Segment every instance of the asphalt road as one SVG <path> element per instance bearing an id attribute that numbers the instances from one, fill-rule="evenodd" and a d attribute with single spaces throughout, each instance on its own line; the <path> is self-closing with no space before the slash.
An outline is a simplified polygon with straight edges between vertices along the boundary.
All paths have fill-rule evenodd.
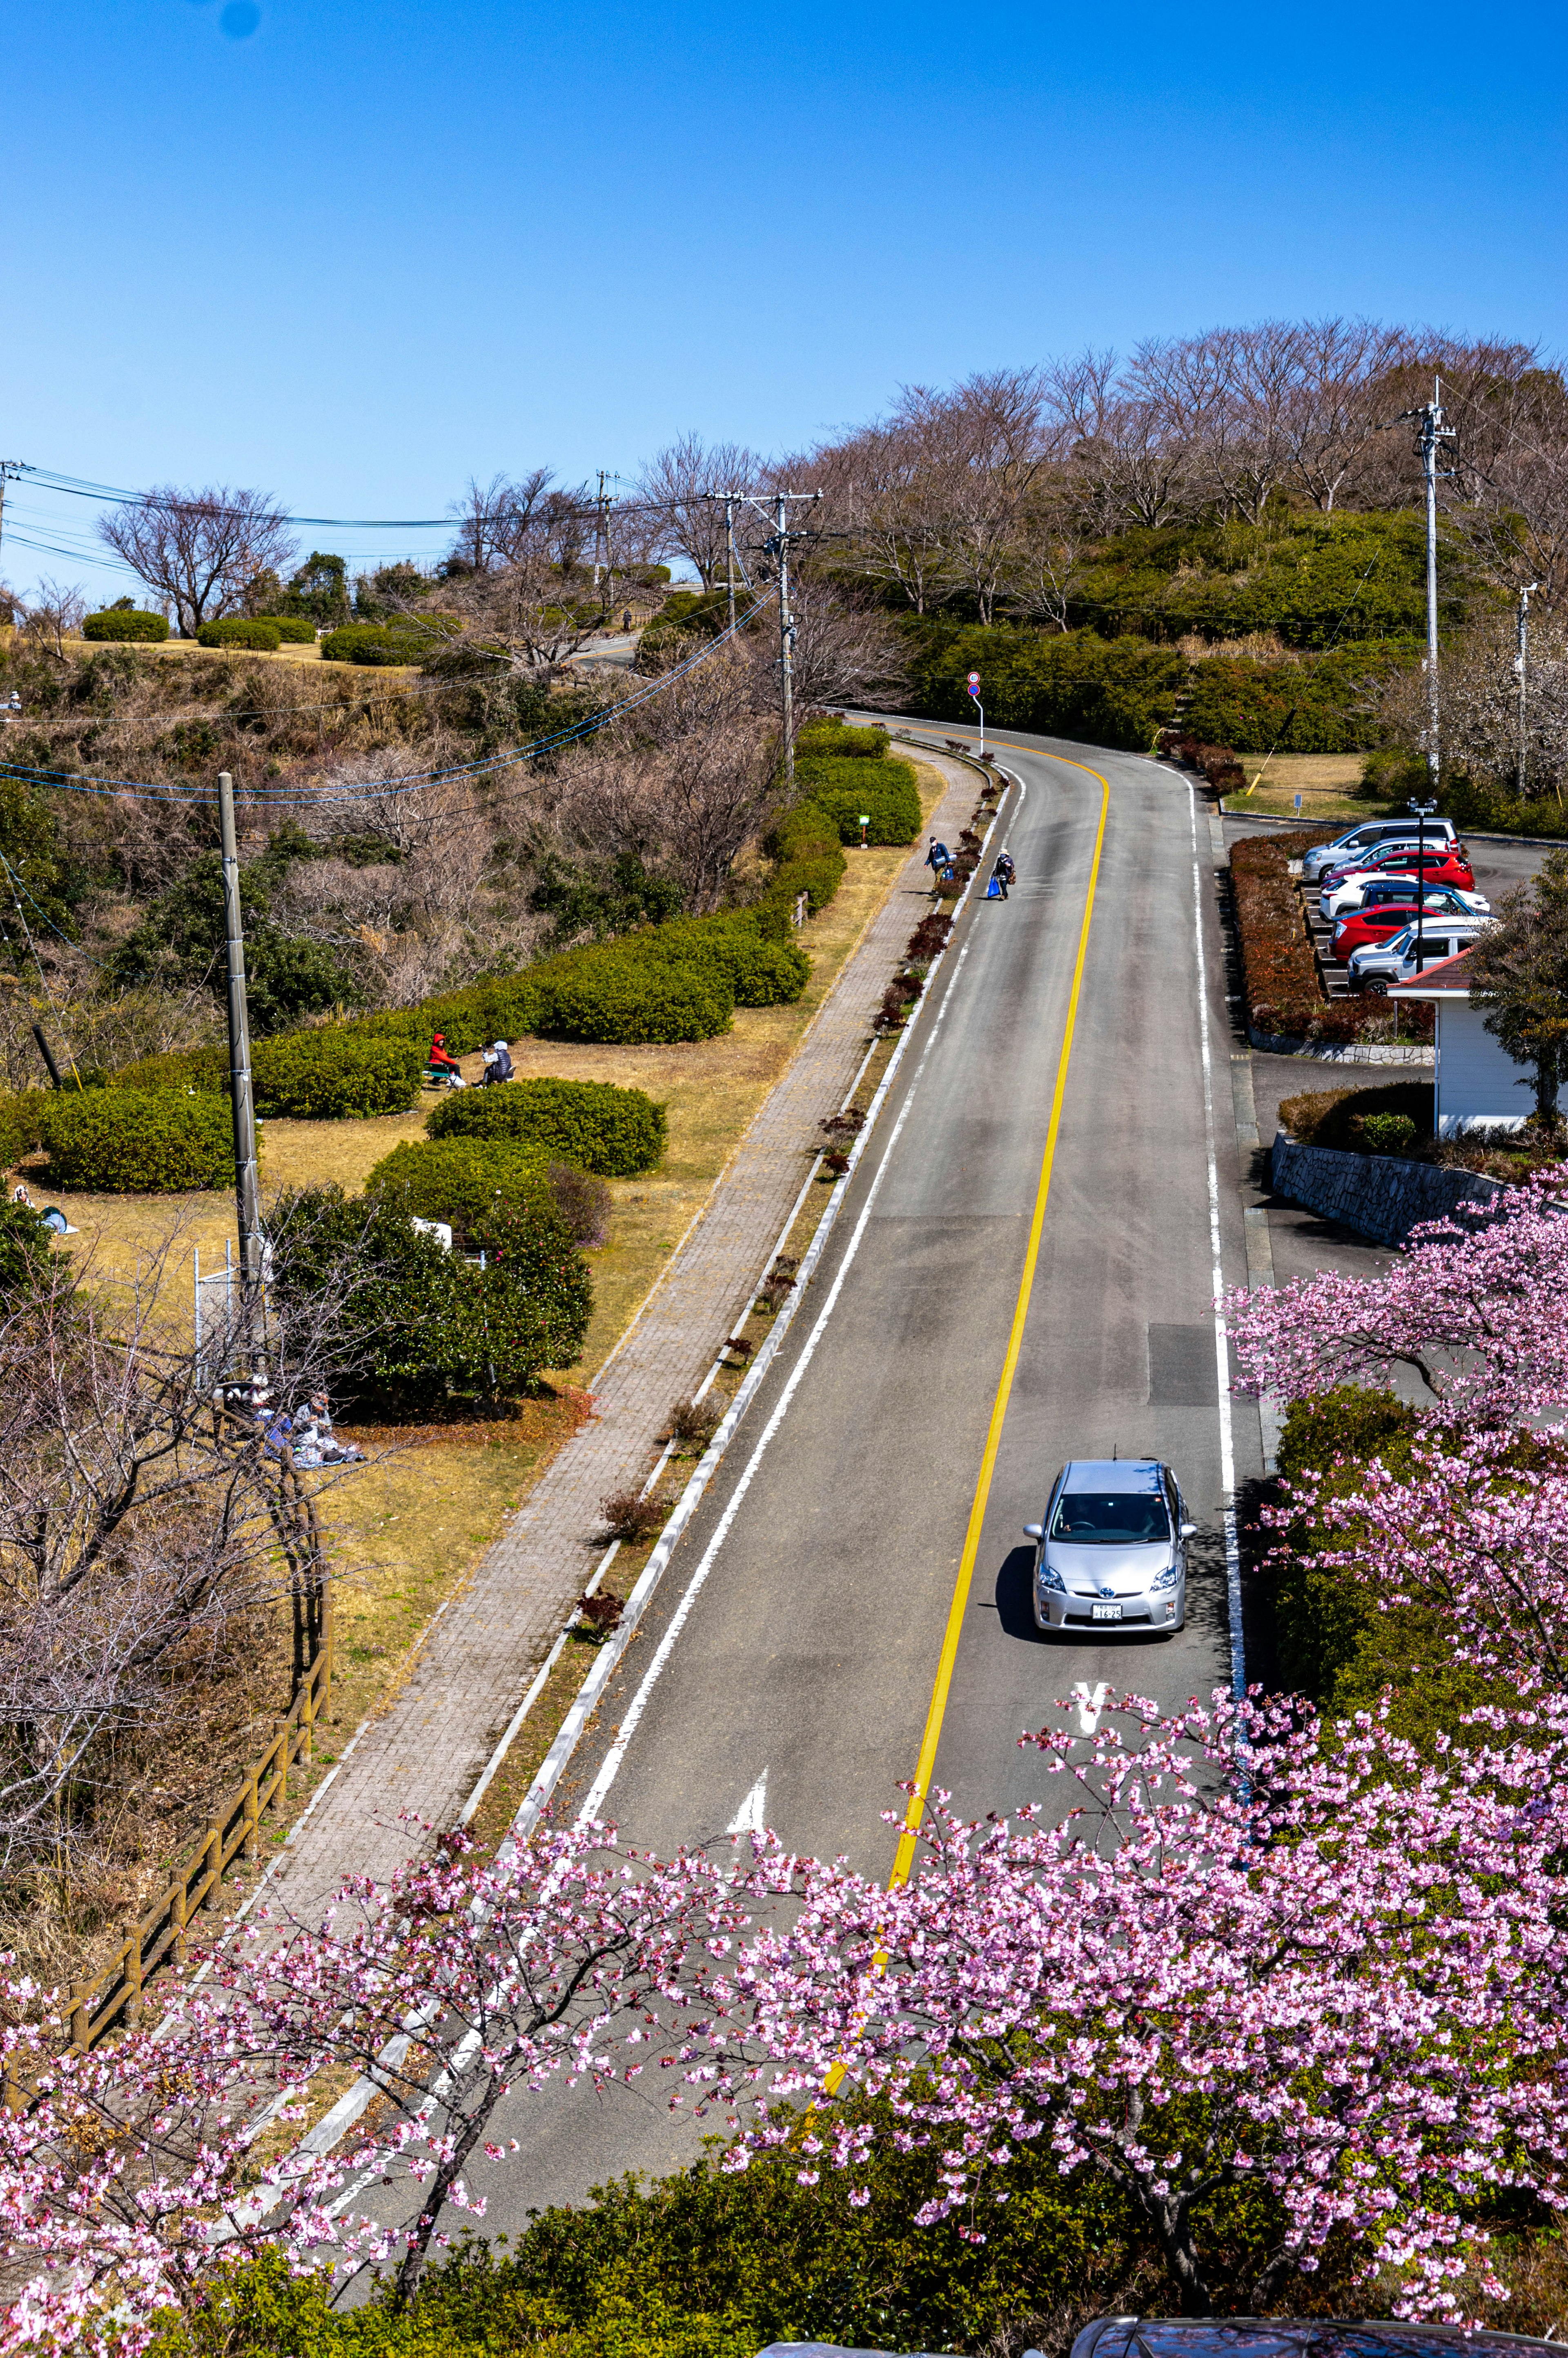
<path id="1" fill-rule="evenodd" d="M 590 1794 L 633 1841 L 665 1853 L 764 1818 L 793 1849 L 840 1855 L 878 1877 L 892 1867 L 900 1781 L 914 1776 L 949 1627 L 954 1633 L 935 1777 L 968 1817 L 1050 1798 L 1043 1760 L 1017 1744 L 1081 1686 L 1132 1690 L 1172 1706 L 1230 1682 L 1231 1668 L 1200 990 L 1208 994 L 1217 1225 L 1227 1284 L 1246 1276 L 1227 1027 L 1207 816 L 1173 773 L 1131 756 L 1005 739 L 997 751 L 1017 776 L 991 848 L 1010 844 L 1019 882 L 1005 905 L 970 896 L 809 1294 L 555 1801 L 559 1815 Z M 1173 1464 L 1195 1522 L 1186 1628 L 1172 1638 L 1042 1638 L 1030 1617 L 1024 1521 L 1037 1517 L 1065 1458 L 1152 1455 Z M 524 2148 L 492 2180 L 487 2232 L 518 2226 L 530 2204 L 573 2199 L 620 2169 L 671 2168 L 693 2150 L 656 2098 L 520 2098 L 497 2129 Z M 955 1608 L 955 1587 L 1020 1290 L 1057 1087 L 1061 1118 L 1039 1249 L 968 1590 Z M 705 1557 L 708 1570 L 628 1737 L 622 1734 L 663 1638 Z M 1260 1470 L 1256 1411 L 1235 1402 L 1237 1479 Z M 1063 1074 L 1065 1033 L 1081 941 L 1086 945 L 1071 1056 Z M 1103 845 L 1087 942 L 1084 936 L 1103 789 L 1109 783 Z M 1195 905 L 1207 936 L 1200 972 Z"/>

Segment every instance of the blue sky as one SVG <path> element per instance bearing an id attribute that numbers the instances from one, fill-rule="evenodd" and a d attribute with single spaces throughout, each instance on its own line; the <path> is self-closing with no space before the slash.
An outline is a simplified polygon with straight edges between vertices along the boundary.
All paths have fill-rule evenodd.
<path id="1" fill-rule="evenodd" d="M 470 477 L 550 463 L 569 479 L 602 466 L 622 473 L 684 428 L 782 450 L 874 413 L 902 383 L 1263 315 L 1354 311 L 1568 344 L 1563 146 L 1568 13 L 1533 0 L 1489 15 L 1452 5 L 1095 6 L 935 1 L 768 7 L 498 5 L 496 0 L 100 0 L 7 12 L 5 337 L 0 455 L 111 484 L 224 481 L 266 488 L 301 514 L 436 516 Z M 0 571 L 23 589 L 42 570 L 101 593 L 127 586 L 85 556 L 36 554 L 14 536 L 88 543 L 92 508 L 13 485 Z M 305 534 L 354 554 L 437 545 L 434 535 Z"/>

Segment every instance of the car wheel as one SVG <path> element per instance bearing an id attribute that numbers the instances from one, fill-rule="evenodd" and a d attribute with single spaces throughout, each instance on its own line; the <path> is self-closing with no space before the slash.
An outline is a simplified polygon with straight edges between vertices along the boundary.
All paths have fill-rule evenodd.
<path id="1" fill-rule="evenodd" d="M 1387 979 L 1380 977 L 1374 977 L 1367 979 L 1360 987 L 1367 995 L 1377 997 L 1387 997 L 1390 986 Z"/>

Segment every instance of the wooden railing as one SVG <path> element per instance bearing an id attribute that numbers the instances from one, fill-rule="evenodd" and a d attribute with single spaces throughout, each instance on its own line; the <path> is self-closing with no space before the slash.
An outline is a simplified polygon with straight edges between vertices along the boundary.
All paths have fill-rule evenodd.
<path id="1" fill-rule="evenodd" d="M 70 2046 L 86 2052 L 117 2027 L 135 2028 L 142 2022 L 146 1985 L 162 1967 L 184 1962 L 192 1919 L 218 1906 L 224 1875 L 236 1861 L 255 1861 L 263 1817 L 287 1803 L 290 1767 L 312 1759 L 314 1726 L 328 1706 L 333 1672 L 334 1636 L 330 1587 L 313 1498 L 296 1475 L 288 1451 L 284 1451 L 273 1521 L 289 1572 L 293 1625 L 293 1697 L 287 1719 L 276 1737 L 213 1818 L 192 1857 L 132 1931 L 117 1956 L 94 1978 L 71 1985 L 66 2020 Z"/>

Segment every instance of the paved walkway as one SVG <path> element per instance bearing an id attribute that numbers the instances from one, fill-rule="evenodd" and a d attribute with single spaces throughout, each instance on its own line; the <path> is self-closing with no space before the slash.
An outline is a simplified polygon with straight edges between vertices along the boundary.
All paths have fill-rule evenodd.
<path id="1" fill-rule="evenodd" d="M 427 1631 L 407 1678 L 361 1736 L 294 1835 L 272 1880 L 267 1902 L 308 1919 L 351 1872 L 385 1878 L 411 1850 L 406 1812 L 439 1827 L 453 1823 L 583 1582 L 603 1498 L 645 1479 L 657 1433 L 676 1401 L 694 1390 L 749 1303 L 817 1147 L 816 1124 L 844 1099 L 866 1050 L 870 1022 L 894 963 L 927 898 L 918 846 L 720 1176 L 707 1205 L 594 1385 L 597 1412 L 556 1455 L 509 1526 Z M 950 841 L 968 818 L 978 792 L 973 773 L 937 761 L 949 787 L 930 825 Z"/>

